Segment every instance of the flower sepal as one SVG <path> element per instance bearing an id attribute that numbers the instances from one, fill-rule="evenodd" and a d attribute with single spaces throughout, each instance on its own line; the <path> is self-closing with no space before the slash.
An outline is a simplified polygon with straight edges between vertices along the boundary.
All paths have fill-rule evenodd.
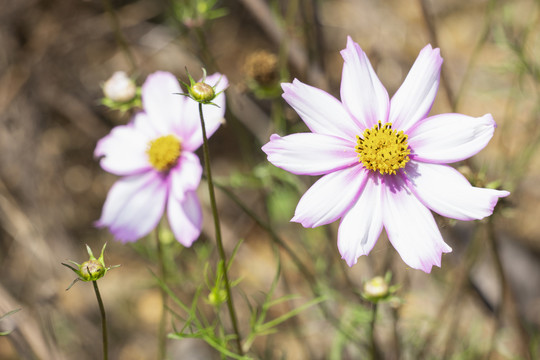
<path id="1" fill-rule="evenodd" d="M 186 96 L 202 104 L 208 104 L 213 105 L 218 107 L 220 106 L 211 101 L 213 100 L 225 90 L 223 90 L 216 92 L 217 86 L 221 80 L 221 76 L 216 84 L 212 86 L 206 83 L 206 69 L 202 68 L 203 73 L 203 77 L 200 82 L 196 82 L 190 74 L 186 67 L 186 72 L 189 79 L 190 83 L 189 85 L 184 82 L 180 80 L 181 83 L 188 89 L 188 93 L 176 93 L 177 95 L 181 95 Z"/>
<path id="2" fill-rule="evenodd" d="M 67 260 L 71 263 L 77 266 L 77 268 L 65 263 L 61 264 L 69 268 L 77 274 L 78 276 L 71 284 L 66 290 L 68 290 L 78 281 L 83 281 L 87 282 L 92 281 L 96 281 L 104 276 L 108 270 L 121 266 L 119 265 L 114 265 L 107 268 L 104 262 L 104 251 L 107 244 L 105 243 L 103 247 L 99 258 L 96 259 L 90 247 L 86 244 L 87 251 L 89 255 L 89 259 L 81 264 L 71 260 Z"/>

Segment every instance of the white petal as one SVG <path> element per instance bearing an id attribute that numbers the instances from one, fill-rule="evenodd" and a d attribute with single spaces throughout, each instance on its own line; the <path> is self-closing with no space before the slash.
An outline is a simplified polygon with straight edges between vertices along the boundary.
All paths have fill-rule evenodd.
<path id="1" fill-rule="evenodd" d="M 481 219 L 492 214 L 494 208 L 499 198 L 509 195 L 509 192 L 490 189 L 473 187 L 458 171 L 448 166 L 444 165 L 420 163 L 411 161 L 407 164 L 406 171 L 411 190 L 427 207 L 443 216 L 461 220 L 468 220 Z"/>
<path id="2" fill-rule="evenodd" d="M 152 140 L 164 135 L 164 133 L 159 132 L 156 128 L 152 126 L 151 120 L 145 112 L 140 112 L 134 115 L 132 121 L 127 125 L 134 127 L 138 132 L 146 137 L 148 141 Z"/>
<path id="3" fill-rule="evenodd" d="M 387 122 L 389 107 L 389 98 L 387 92 L 374 71 L 367 57 L 358 44 L 348 37 L 347 42 L 347 48 L 341 51 L 344 62 L 341 85 L 341 99 L 344 105 L 353 116 L 361 128 L 372 128 L 380 119 L 383 123 Z"/>
<path id="4" fill-rule="evenodd" d="M 177 240 L 186 247 L 190 247 L 199 236 L 202 228 L 202 212 L 200 204 L 196 194 L 194 191 L 187 191 L 182 201 L 180 201 L 173 196 L 169 197 L 167 212 L 169 224 Z"/>
<path id="5" fill-rule="evenodd" d="M 282 137 L 274 133 L 270 138 L 270 142 L 263 146 L 262 149 L 268 156 L 268 160 L 274 165 L 292 173 L 300 175 L 321 175 L 345 168 L 358 163 L 357 153 L 354 151 L 355 143 L 346 141 L 344 139 L 331 136 L 313 133 L 298 133 Z"/>
<path id="6" fill-rule="evenodd" d="M 151 165 L 148 160 L 148 156 L 146 153 L 148 139 L 146 135 L 137 130 L 136 126 L 130 125 L 124 125 L 113 128 L 109 134 L 98 141 L 94 152 L 94 156 L 101 157 L 100 164 L 104 170 L 117 175 L 134 175 L 151 169 Z"/>
<path id="7" fill-rule="evenodd" d="M 171 193 L 178 201 L 182 201 L 187 190 L 188 191 L 195 190 L 199 185 L 202 173 L 202 167 L 198 158 L 194 153 L 183 151 L 178 163 L 174 168 L 170 170 Z"/>
<path id="8" fill-rule="evenodd" d="M 393 128 L 406 132 L 418 121 L 426 117 L 431 108 L 438 90 L 440 71 L 443 60 L 440 55 L 440 49 L 432 49 L 431 45 L 427 45 L 421 51 L 403 83 L 391 100 L 389 121 L 393 124 Z"/>
<path id="9" fill-rule="evenodd" d="M 370 175 L 360 196 L 356 202 L 343 218 L 340 224 L 338 232 L 338 248 L 343 258 L 350 267 L 356 264 L 358 257 L 368 254 L 374 246 L 379 237 L 383 227 L 382 212 L 382 201 L 381 196 L 382 186 L 378 177 Z"/>
<path id="10" fill-rule="evenodd" d="M 142 97 L 143 107 L 151 122 L 151 126 L 157 129 L 160 134 L 167 134 L 171 133 L 175 123 L 179 122 L 182 116 L 184 100 L 182 95 L 177 94 L 182 92 L 177 79 L 173 74 L 166 72 L 158 71 L 148 76 L 142 87 Z"/>
<path id="11" fill-rule="evenodd" d="M 338 136 L 347 139 L 355 139 L 356 135 L 360 135 L 363 130 L 354 121 L 341 103 L 335 98 L 326 92 L 311 86 L 304 84 L 296 79 L 291 83 L 283 83 L 282 86 L 284 92 L 282 96 L 294 109 L 313 133 L 317 133 Z"/>
<path id="12" fill-rule="evenodd" d="M 429 273 L 433 265 L 441 266 L 441 254 L 451 252 L 451 248 L 445 243 L 431 213 L 415 196 L 406 186 L 403 180 L 397 176 L 387 176 L 384 178 L 385 184 L 383 194 L 383 223 L 390 241 L 405 263 L 411 267 Z"/>
<path id="13" fill-rule="evenodd" d="M 189 98 L 186 98 L 185 109 L 180 127 L 177 130 L 185 140 L 185 148 L 191 151 L 198 149 L 203 143 L 199 111 L 199 103 Z M 226 102 L 225 93 L 221 92 L 212 102 L 218 106 L 207 104 L 202 105 L 207 138 L 210 138 L 217 130 L 224 120 Z M 214 87 L 217 83 L 216 94 L 227 88 L 229 84 L 227 77 L 218 73 L 207 76 L 205 83 Z"/>
<path id="14" fill-rule="evenodd" d="M 152 229 L 156 227 L 164 211 L 167 192 L 167 185 L 161 174 L 149 170 L 149 172 L 139 175 L 128 176 L 118 180 L 110 190 L 104 205 L 101 217 L 95 224 L 99 227 L 108 227 L 110 231 L 118 240 L 125 241 L 135 241 L 149 233 Z"/>
<path id="15" fill-rule="evenodd" d="M 360 164 L 325 175 L 312 185 L 301 198 L 296 208 L 295 215 L 291 221 L 300 223 L 305 227 L 316 227 L 330 223 L 342 217 L 355 202 L 362 191 L 367 177 L 366 171 Z"/>
<path id="16" fill-rule="evenodd" d="M 487 145 L 493 135 L 496 124 L 490 114 L 476 118 L 460 114 L 442 114 L 436 116 L 430 117 L 418 123 L 414 128 L 409 131 L 409 145 L 412 150 L 415 160 L 433 163 L 450 163 L 459 161 L 468 158 L 477 153 Z"/>

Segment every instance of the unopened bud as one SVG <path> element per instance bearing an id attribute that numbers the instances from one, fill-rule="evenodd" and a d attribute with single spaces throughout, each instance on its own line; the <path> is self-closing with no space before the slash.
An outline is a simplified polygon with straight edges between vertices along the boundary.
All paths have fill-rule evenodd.
<path id="1" fill-rule="evenodd" d="M 377 300 L 386 297 L 389 293 L 389 288 L 387 283 L 383 277 L 378 276 L 368 281 L 364 284 L 364 296 L 369 299 Z"/>
<path id="2" fill-rule="evenodd" d="M 104 95 L 111 100 L 117 102 L 121 103 L 130 101 L 136 96 L 137 90 L 136 85 L 132 79 L 128 77 L 126 73 L 122 71 L 117 71 L 104 83 L 103 88 Z"/>
<path id="3" fill-rule="evenodd" d="M 218 306 L 225 302 L 227 299 L 227 294 L 225 290 L 223 289 L 214 288 L 209 294 L 208 297 L 208 303 L 209 303 L 214 306 Z"/>
<path id="4" fill-rule="evenodd" d="M 68 290 L 78 281 L 95 281 L 101 278 L 106 274 L 109 269 L 121 266 L 119 265 L 115 265 L 110 267 L 106 267 L 104 261 L 104 252 L 107 244 L 104 244 L 99 258 L 97 258 L 93 255 L 92 251 L 88 245 L 86 246 L 89 257 L 89 259 L 81 264 L 79 264 L 75 261 L 69 260 L 70 263 L 77 266 L 77 268 L 65 263 L 61 264 L 69 268 L 78 275 L 78 276 L 67 289 Z"/>
<path id="5" fill-rule="evenodd" d="M 197 101 L 197 102 L 201 102 L 205 103 L 210 102 L 215 98 L 215 92 L 213 88 L 209 85 L 203 82 L 198 82 L 189 88 L 189 91 L 193 99 Z"/>
<path id="6" fill-rule="evenodd" d="M 89 260 L 80 265 L 80 275 L 83 281 L 93 281 L 97 280 L 105 275 L 106 269 L 103 264 L 96 260 Z"/>

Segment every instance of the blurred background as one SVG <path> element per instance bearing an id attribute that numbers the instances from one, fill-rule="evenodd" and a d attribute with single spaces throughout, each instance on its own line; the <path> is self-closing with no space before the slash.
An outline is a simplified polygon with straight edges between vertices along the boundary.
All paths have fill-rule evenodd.
<path id="1" fill-rule="evenodd" d="M 218 181 L 279 234 L 281 245 L 225 192 L 217 192 L 227 254 L 243 239 L 230 271 L 231 277 L 242 281 L 234 288 L 242 332 L 248 334 L 250 310 L 262 301 L 275 277 L 279 276 L 275 297 L 293 293 L 299 296 L 272 309 L 268 316 L 272 319 L 321 295 L 326 296 L 325 307 L 313 306 L 279 326 L 276 333 L 255 340 L 251 355 L 263 359 L 368 359 L 370 306 L 360 295 L 364 281 L 391 270 L 400 302 L 379 305 L 375 336 L 382 359 L 537 359 L 540 321 L 540 153 L 537 148 L 540 140 L 540 2 L 536 0 L 214 0 L 75 0 L 0 0 L 0 316 L 16 308 L 22 310 L 0 321 L 0 331 L 13 331 L 0 339 L 0 359 L 91 359 L 101 357 L 100 317 L 91 284 L 82 282 L 65 291 L 76 275 L 60 264 L 69 260 L 86 261 L 86 243 L 97 253 L 107 241 L 106 265 L 122 264 L 99 282 L 109 321 L 111 359 L 156 359 L 156 334 L 161 306 L 158 283 L 149 271 L 157 269 L 153 238 L 130 244 L 116 243 L 106 229 L 94 228 L 106 196 L 116 177 L 103 171 L 92 154 L 97 141 L 117 125 L 127 123 L 131 116 L 101 105 L 102 85 L 116 70 L 126 71 L 140 86 L 148 74 L 158 70 L 169 71 L 186 82 L 185 67 L 198 79 L 201 67 L 226 74 L 231 84 L 227 92 L 227 121 L 211 139 L 212 168 Z M 306 130 L 296 114 L 281 98 L 279 83 L 297 79 L 325 90 L 338 98 L 343 60 L 338 52 L 345 47 L 347 34 L 363 48 L 391 96 L 400 85 L 419 52 L 428 42 L 439 48 L 444 59 L 440 89 L 431 114 L 457 112 L 477 117 L 491 112 L 498 125 L 494 138 L 480 154 L 457 167 L 477 186 L 497 186 L 513 193 L 500 201 L 491 219 L 468 223 L 436 218 L 452 253 L 444 255 L 441 269 L 435 267 L 430 275 L 408 268 L 383 235 L 370 255 L 350 269 L 340 258 L 336 244 L 337 223 L 309 230 L 289 221 L 302 194 L 316 178 L 288 175 L 268 164 L 260 148 L 273 132 L 284 134 Z M 205 212 L 203 236 L 188 250 L 173 241 L 166 243 L 168 275 L 167 282 L 178 297 L 189 305 L 199 286 L 204 283 L 204 264 L 218 262 L 206 186 L 201 185 L 199 193 Z M 220 359 L 219 354 L 200 339 L 168 340 L 168 354 L 170 359 Z M 343 334 L 336 323 L 350 327 L 352 340 Z M 172 315 L 167 323 L 182 327 L 182 320 Z"/>

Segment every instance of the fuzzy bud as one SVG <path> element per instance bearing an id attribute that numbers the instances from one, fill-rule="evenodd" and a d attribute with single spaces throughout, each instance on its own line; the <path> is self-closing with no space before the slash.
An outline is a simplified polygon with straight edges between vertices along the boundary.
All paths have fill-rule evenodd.
<path id="1" fill-rule="evenodd" d="M 117 71 L 105 82 L 103 86 L 103 90 L 105 97 L 115 102 L 123 103 L 132 100 L 136 96 L 137 90 L 136 85 L 132 79 L 128 77 L 126 73 L 122 71 Z"/>
<path id="2" fill-rule="evenodd" d="M 278 63 L 278 59 L 276 55 L 264 50 L 260 50 L 251 54 L 247 57 L 244 65 L 244 69 L 248 77 L 256 81 L 259 85 L 267 87 L 275 84 L 279 80 Z"/>

